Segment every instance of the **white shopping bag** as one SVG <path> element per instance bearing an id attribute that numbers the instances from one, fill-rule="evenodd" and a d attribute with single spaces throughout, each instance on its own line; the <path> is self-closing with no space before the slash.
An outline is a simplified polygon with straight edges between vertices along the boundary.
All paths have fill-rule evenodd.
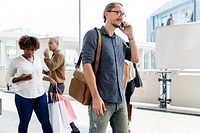
<path id="1" fill-rule="evenodd" d="M 66 110 L 63 99 L 62 101 L 57 101 L 53 103 L 49 103 L 48 105 L 49 113 L 50 122 L 53 130 L 53 133 L 69 133 L 71 132 L 70 128 L 71 129 L 69 124 L 68 122 L 68 118 L 66 114 Z"/>

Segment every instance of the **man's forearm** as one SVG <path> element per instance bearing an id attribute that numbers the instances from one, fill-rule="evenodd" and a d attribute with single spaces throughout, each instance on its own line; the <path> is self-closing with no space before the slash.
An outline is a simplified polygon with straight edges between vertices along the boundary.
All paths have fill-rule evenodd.
<path id="1" fill-rule="evenodd" d="M 138 63 L 139 61 L 139 56 L 138 51 L 134 37 L 134 35 L 129 35 L 128 38 L 131 51 L 131 61 L 134 63 Z"/>
<path id="2" fill-rule="evenodd" d="M 96 78 L 92 68 L 91 64 L 84 64 L 83 67 L 84 75 L 86 80 L 92 96 L 93 98 L 93 99 L 97 97 L 99 97 L 99 93 L 97 89 L 96 82 Z"/>

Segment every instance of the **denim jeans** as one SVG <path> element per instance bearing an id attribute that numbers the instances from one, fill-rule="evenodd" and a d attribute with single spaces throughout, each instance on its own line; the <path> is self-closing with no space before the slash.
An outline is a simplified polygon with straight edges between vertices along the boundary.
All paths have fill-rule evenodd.
<path id="1" fill-rule="evenodd" d="M 29 99 L 19 96 L 21 95 L 15 94 L 15 102 L 17 109 L 20 121 L 18 128 L 18 133 L 27 133 L 28 131 L 28 125 L 32 115 L 33 109 L 38 119 L 42 126 L 43 132 L 44 133 L 52 133 L 52 129 L 50 124 L 49 117 L 47 101 L 46 93 L 41 96 L 36 98 Z"/>
<path id="2" fill-rule="evenodd" d="M 127 133 L 128 131 L 128 122 L 127 109 L 125 101 L 118 103 L 109 103 L 104 101 L 106 107 L 106 111 L 104 111 L 104 116 L 97 115 L 93 110 L 92 107 L 92 103 L 88 108 L 90 109 L 88 109 L 90 121 L 90 124 L 89 133 L 105 133 L 107 128 L 108 123 L 110 120 L 110 124 L 112 128 L 112 132 L 115 133 Z"/>
<path id="3" fill-rule="evenodd" d="M 55 91 L 57 89 L 51 84 L 49 85 L 48 94 L 48 102 L 51 103 L 52 103 L 50 96 L 50 93 Z M 59 89 L 58 93 L 63 94 L 64 93 L 65 85 L 64 83 L 57 83 L 57 86 Z"/>

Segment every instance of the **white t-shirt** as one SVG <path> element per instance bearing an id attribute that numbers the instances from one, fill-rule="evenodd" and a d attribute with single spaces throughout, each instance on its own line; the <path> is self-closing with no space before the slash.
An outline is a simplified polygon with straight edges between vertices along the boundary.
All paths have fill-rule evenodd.
<path id="1" fill-rule="evenodd" d="M 135 78 L 135 69 L 132 62 L 127 60 L 125 60 L 125 63 L 128 64 L 129 68 L 129 73 L 128 82 L 129 82 Z"/>
<path id="2" fill-rule="evenodd" d="M 34 62 L 32 63 L 26 59 L 22 56 L 19 56 L 11 60 L 7 73 L 6 79 L 8 83 L 11 83 L 15 88 L 15 93 L 23 97 L 28 98 L 35 98 L 40 96 L 44 94 L 45 92 L 45 90 L 43 88 L 43 79 L 44 75 L 42 74 L 42 70 L 41 59 L 37 56 L 35 54 L 34 58 Z M 18 83 L 12 83 L 12 79 L 21 75 L 23 74 L 32 74 L 32 78 L 31 80 L 16 82 Z"/>

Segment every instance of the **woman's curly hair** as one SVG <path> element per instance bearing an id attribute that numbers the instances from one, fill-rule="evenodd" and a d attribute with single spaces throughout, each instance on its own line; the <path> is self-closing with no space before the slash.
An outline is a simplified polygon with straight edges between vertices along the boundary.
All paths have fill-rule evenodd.
<path id="1" fill-rule="evenodd" d="M 18 43 L 21 50 L 22 49 L 23 50 L 29 47 L 30 46 L 34 46 L 35 50 L 36 50 L 40 48 L 40 42 L 36 37 L 32 36 L 24 35 L 25 36 L 21 36 L 21 38 L 20 38 Z"/>

